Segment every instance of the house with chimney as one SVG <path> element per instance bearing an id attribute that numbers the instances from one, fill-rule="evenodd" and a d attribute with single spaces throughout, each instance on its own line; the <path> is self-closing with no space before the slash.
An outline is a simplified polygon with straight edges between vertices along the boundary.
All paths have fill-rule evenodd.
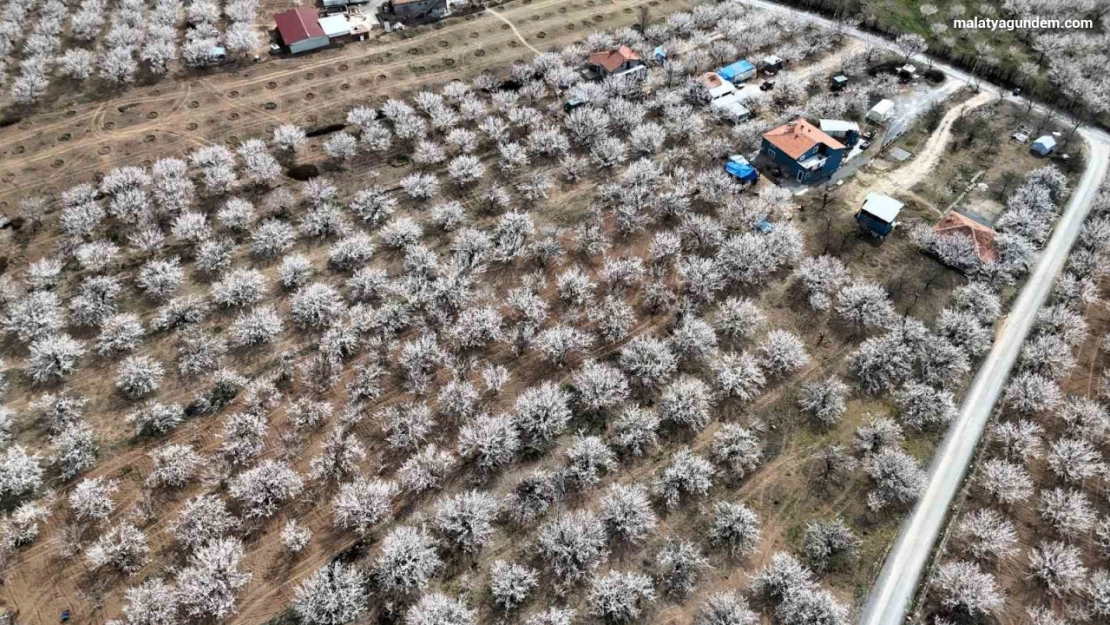
<path id="1" fill-rule="evenodd" d="M 847 149 L 845 145 L 803 119 L 799 118 L 769 131 L 762 136 L 761 155 L 789 173 L 792 178 L 803 183 L 815 182 L 830 177 L 841 165 Z"/>

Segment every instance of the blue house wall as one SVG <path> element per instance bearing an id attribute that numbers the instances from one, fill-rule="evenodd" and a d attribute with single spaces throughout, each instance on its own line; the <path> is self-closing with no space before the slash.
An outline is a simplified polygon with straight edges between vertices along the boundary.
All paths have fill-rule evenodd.
<path id="1" fill-rule="evenodd" d="M 891 224 L 882 221 L 870 214 L 862 210 L 857 213 L 856 218 L 861 227 L 874 233 L 879 236 L 886 237 L 893 229 Z"/>
<path id="2" fill-rule="evenodd" d="M 775 163 L 787 169 L 794 180 L 805 182 L 820 180 L 830 176 L 840 167 L 843 159 L 843 150 L 832 149 L 822 144 L 816 145 L 801 156 L 796 160 L 783 152 L 776 146 L 764 138 L 762 142 L 761 152 L 770 158 Z M 820 170 L 810 171 L 803 168 L 799 163 L 822 152 L 829 156 Z"/>

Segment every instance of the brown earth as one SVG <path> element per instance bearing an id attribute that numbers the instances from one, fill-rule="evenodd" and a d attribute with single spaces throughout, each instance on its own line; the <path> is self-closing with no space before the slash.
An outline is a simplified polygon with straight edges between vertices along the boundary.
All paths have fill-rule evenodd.
<path id="1" fill-rule="evenodd" d="M 32 193 L 54 193 L 118 165 L 148 163 L 162 156 L 180 155 L 198 145 L 267 136 L 274 125 L 288 121 L 311 127 L 342 122 L 347 108 L 504 65 L 532 55 L 502 21 L 485 15 L 459 19 L 297 59 L 272 60 L 233 71 L 137 87 L 108 102 L 60 102 L 0 131 L 0 208 L 10 208 L 19 197 Z M 717 479 L 709 497 L 689 508 L 662 515 L 660 532 L 647 546 L 614 553 L 610 566 L 651 570 L 651 558 L 668 534 L 698 537 L 706 508 L 716 499 L 744 500 L 762 516 L 764 534 L 758 551 L 739 563 L 717 553 L 708 554 L 714 567 L 693 597 L 681 603 L 662 598 L 646 620 L 656 623 L 685 623 L 710 592 L 746 586 L 747 579 L 779 549 L 797 550 L 805 520 L 841 515 L 863 530 L 864 550 L 859 566 L 824 578 L 840 598 L 851 603 L 865 592 L 898 525 L 899 515 L 870 516 L 865 510 L 866 477 L 859 473 L 831 493 L 811 488 L 807 464 L 812 452 L 834 441 L 847 442 L 868 413 L 891 412 L 888 404 L 863 396 L 852 401 L 845 421 L 826 432 L 803 422 L 795 407 L 795 389 L 805 380 L 846 373 L 845 357 L 863 337 L 846 335 L 833 315 L 810 312 L 797 285 L 784 274 L 762 291 L 752 291 L 773 327 L 795 331 L 806 340 L 812 362 L 801 372 L 769 387 L 761 399 L 750 405 L 725 403 L 718 407 L 719 420 L 695 436 L 669 436 L 660 450 L 627 462 L 597 488 L 568 500 L 564 505 L 593 507 L 608 481 L 651 479 L 682 444 L 704 452 L 721 421 L 766 422 L 767 462 L 744 480 Z M 152 563 L 128 580 L 89 574 L 82 556 L 63 558 L 56 540 L 65 525 L 64 513 L 55 513 L 39 542 L 15 555 L 0 591 L 0 603 L 18 611 L 22 623 L 52 623 L 63 609 L 72 609 L 83 623 L 100 623 L 119 614 L 122 590 L 151 576 L 167 576 L 183 562 L 163 531 L 189 496 L 208 489 L 222 490 L 218 484 L 195 484 L 184 492 L 152 501 L 155 517 L 144 527 L 153 547 Z M 347 552 L 363 562 L 390 526 L 379 528 L 365 544 L 332 527 L 329 490 L 312 486 L 298 502 L 248 531 L 246 568 L 254 578 L 239 596 L 236 623 L 261 624 L 283 613 L 298 581 L 336 556 Z M 851 219 L 852 207 L 839 203 L 824 210 L 810 200 L 794 218 L 806 235 L 808 254 L 825 250 L 846 260 L 856 277 L 877 280 L 888 287 L 898 309 L 930 323 L 963 278 L 927 260 L 898 233 L 882 243 L 860 235 Z M 207 454 L 218 446 L 223 417 L 198 417 L 156 442 L 134 439 L 122 418 L 133 407 L 113 393 L 114 362 L 87 362 L 66 387 L 93 398 L 88 417 L 103 444 L 101 462 L 89 475 L 120 479 L 116 520 L 124 518 L 140 497 L 143 476 L 150 470 L 149 450 L 168 442 L 188 442 Z M 537 0 L 498 7 L 526 41 L 538 47 L 564 46 L 596 28 L 612 28 L 638 20 L 638 6 L 654 6 L 652 18 L 690 6 L 693 2 Z M 482 609 L 482 623 L 496 618 L 487 603 L 486 569 L 495 558 L 531 559 L 532 530 L 517 532 L 503 526 L 490 546 L 473 561 L 448 561 L 449 582 L 434 582 Z M 600 177 L 557 190 L 535 215 L 542 224 L 574 225 L 585 211 Z M 515 377 L 503 397 L 485 407 L 492 412 L 508 409 L 516 393 L 550 372 L 535 352 L 518 358 L 503 349 L 488 358 L 510 367 Z M 388 185 L 403 175 L 377 158 L 359 157 L 345 168 L 325 171 L 344 194 L 367 184 L 367 171 L 377 168 Z M 355 431 L 367 449 L 366 474 L 389 473 L 397 466 L 369 415 Z M 303 335 L 287 331 L 285 343 L 272 350 L 230 355 L 226 365 L 253 376 L 272 367 L 278 351 L 308 342 Z M 308 549 L 295 558 L 283 556 L 277 534 L 288 518 L 296 518 L 315 532 Z M 558 450 L 537 461 L 519 463 L 489 484 L 495 492 L 506 493 L 523 473 L 560 462 Z M 188 402 L 201 387 L 169 374 L 157 400 Z M 410 524 L 421 521 L 436 494 L 399 501 L 397 516 Z M 20 240 L 19 265 L 50 252 L 50 236 Z M 141 347 L 172 366 L 173 338 L 160 336 Z M 265 456 L 274 458 L 283 452 L 275 434 L 285 428 L 284 410 L 275 411 Z M 651 236 L 641 235 L 619 242 L 612 253 L 644 255 Z M 920 460 L 927 459 L 937 434 L 912 434 L 908 447 Z M 513 270 L 486 274 L 491 297 L 517 282 Z M 323 244 L 300 241 L 296 249 L 321 267 L 328 251 Z M 13 410 L 26 411 L 30 390 L 20 378 L 10 392 Z M 410 396 L 395 382 L 365 413 Z M 443 489 L 449 493 L 475 486 L 470 471 L 459 471 Z M 644 315 L 631 334 L 660 331 L 666 319 Z M 304 471 L 324 436 L 313 436 L 295 466 Z M 28 427 L 20 439 L 46 450 L 45 438 Z M 130 298 L 124 307 L 149 319 L 154 310 Z M 190 272 L 186 288 L 202 293 L 208 285 Z M 235 314 L 217 312 L 209 324 L 225 328 Z M 600 359 L 620 348 L 620 344 L 600 346 L 590 356 Z M 474 205 L 474 194 L 443 190 L 443 194 Z M 447 428 L 436 440 L 449 448 L 454 441 L 454 428 Z M 300 161 L 321 163 L 321 154 L 308 150 Z M 272 281 L 278 266 L 271 262 L 260 267 Z M 284 316 L 289 310 L 286 296 L 273 300 Z M 397 267 L 398 259 L 385 253 L 381 266 Z M 5 343 L 4 354 L 18 351 L 12 343 Z M 532 606 L 547 607 L 543 595 Z M 433 42 L 448 41 L 446 52 Z M 330 397 L 339 406 L 342 392 Z M 358 361 L 347 366 L 349 378 Z"/>

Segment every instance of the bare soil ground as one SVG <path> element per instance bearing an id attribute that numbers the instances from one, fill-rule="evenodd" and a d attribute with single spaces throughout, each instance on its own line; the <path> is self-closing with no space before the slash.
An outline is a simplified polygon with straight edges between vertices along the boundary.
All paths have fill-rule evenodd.
<path id="1" fill-rule="evenodd" d="M 278 123 L 291 122 L 313 128 L 342 122 L 349 107 L 478 73 L 532 55 L 509 25 L 489 14 L 458 19 L 300 58 L 272 60 L 231 71 L 136 87 L 109 101 L 61 101 L 0 131 L 0 210 L 10 210 L 22 195 L 54 193 L 119 165 L 151 163 L 160 156 L 181 155 L 196 146 L 266 136 Z M 713 566 L 693 597 L 679 603 L 662 598 L 645 620 L 654 623 L 687 623 L 704 598 L 718 590 L 738 588 L 779 549 L 797 550 L 805 520 L 841 515 L 865 532 L 860 564 L 823 580 L 842 599 L 852 603 L 864 594 L 901 519 L 896 513 L 877 517 L 865 511 L 866 478 L 860 472 L 830 492 L 812 487 L 809 460 L 816 450 L 834 441 L 849 442 L 856 427 L 871 414 L 891 413 L 889 404 L 866 397 L 854 398 L 844 421 L 831 430 L 819 430 L 802 420 L 795 406 L 796 387 L 807 380 L 847 373 L 845 358 L 863 337 L 847 335 L 834 315 L 812 313 L 795 283 L 783 274 L 768 288 L 752 293 L 775 327 L 794 331 L 805 338 L 812 360 L 803 372 L 770 387 L 755 404 L 720 404 L 715 423 L 694 437 L 669 437 L 660 449 L 625 464 L 597 488 L 564 502 L 567 507 L 594 507 L 607 481 L 649 479 L 683 444 L 704 452 L 721 422 L 768 423 L 766 463 L 742 481 L 718 480 L 702 508 L 716 499 L 744 500 L 760 514 L 764 528 L 758 552 L 739 562 L 717 553 L 708 554 Z M 54 514 L 40 540 L 16 556 L 0 589 L 0 605 L 17 610 L 21 623 L 53 623 L 62 609 L 72 609 L 84 623 L 102 623 L 119 614 L 122 590 L 148 577 L 165 576 L 182 562 L 164 531 L 186 499 L 211 484 L 143 503 L 139 500 L 143 476 L 152 468 L 147 452 L 167 442 L 189 442 L 204 454 L 218 447 L 222 416 L 193 419 L 160 441 L 135 440 L 121 417 L 132 407 L 112 393 L 115 362 L 86 363 L 66 387 L 97 400 L 87 410 L 103 446 L 100 464 L 88 475 L 119 478 L 118 515 L 149 505 L 155 514 L 144 528 L 153 546 L 152 563 L 128 580 L 89 573 L 82 557 L 62 557 L 56 540 L 64 526 L 63 514 Z M 299 580 L 337 556 L 365 562 L 385 526 L 363 543 L 332 527 L 330 492 L 316 491 L 248 532 L 246 568 L 254 577 L 239 597 L 234 623 L 259 624 L 282 615 Z M 851 218 L 855 205 L 841 201 L 824 208 L 811 197 L 794 218 L 806 235 L 807 254 L 832 253 L 846 260 L 856 278 L 870 278 L 887 286 L 898 310 L 931 323 L 963 277 L 925 258 L 898 233 L 882 243 L 860 234 Z M 595 30 L 636 22 L 640 6 L 652 7 L 652 19 L 693 5 L 692 0 L 523 1 L 497 8 L 527 43 L 538 48 L 561 47 Z M 504 528 L 477 559 L 448 562 L 449 582 L 436 582 L 481 609 L 481 623 L 495 620 L 487 598 L 487 566 L 496 558 L 531 559 L 532 532 Z M 646 546 L 613 553 L 610 566 L 651 570 L 651 558 L 667 535 L 696 536 L 703 531 L 704 510 L 694 507 L 661 516 L 661 531 Z M 535 216 L 542 225 L 572 225 L 581 219 L 598 178 L 557 190 Z M 518 359 L 506 351 L 488 358 L 511 367 L 515 377 L 503 400 L 486 406 L 491 413 L 509 408 L 516 392 L 551 373 L 535 352 Z M 368 183 L 369 170 L 379 170 L 386 185 L 403 175 L 383 159 L 360 156 L 343 169 L 324 169 L 344 196 Z M 398 461 L 385 449 L 374 421 L 368 417 L 355 432 L 368 448 L 367 473 L 392 471 Z M 304 338 L 289 332 L 287 343 L 269 351 L 231 355 L 226 365 L 252 375 L 270 368 L 279 350 L 297 345 Z M 315 533 L 307 550 L 293 559 L 283 554 L 277 534 L 289 518 L 296 518 Z M 53 240 L 43 236 L 3 240 L 17 268 L 50 252 Z M 505 494 L 524 473 L 559 462 L 558 450 L 537 461 L 520 463 L 489 486 Z M 157 399 L 187 403 L 200 388 L 169 375 Z M 400 501 L 397 516 L 418 524 L 437 494 Z M 927 432 L 912 435 L 906 446 L 922 461 L 927 459 L 939 433 Z M 20 378 L 10 392 L 13 410 L 24 412 L 33 393 Z M 272 458 L 282 451 L 274 433 L 285 428 L 284 411 L 275 413 L 265 455 Z M 651 237 L 643 235 L 621 242 L 615 253 L 644 253 Z M 301 242 L 296 249 L 321 266 L 327 253 L 326 245 Z M 143 353 L 172 354 L 173 338 L 164 336 L 145 343 Z M 632 335 L 661 331 L 665 318 L 643 315 Z M 474 486 L 469 471 L 460 471 L 443 489 L 448 493 Z M 408 396 L 396 383 L 366 413 Z M 303 471 L 322 442 L 322 434 L 310 440 L 296 467 Z M 494 292 L 517 277 L 490 272 L 487 287 Z M 299 161 L 323 163 L 318 141 L 314 139 Z M 45 439 L 31 427 L 20 433 L 26 442 L 46 448 Z M 620 348 L 619 344 L 600 347 L 590 355 L 601 360 Z M 187 287 L 201 294 L 208 285 L 191 274 Z M 283 316 L 288 313 L 287 296 L 274 300 Z M 214 323 L 225 327 L 234 315 L 221 312 Z M 439 433 L 439 441 L 450 446 L 454 430 Z M 259 266 L 272 281 L 277 263 Z M 134 305 L 134 311 L 149 319 L 152 309 Z M 451 196 L 474 205 L 473 193 Z M 587 432 L 605 424 L 575 423 Z M 399 258 L 386 256 L 381 262 L 395 268 Z"/>
<path id="2" fill-rule="evenodd" d="M 410 91 L 424 84 L 440 84 L 534 56 L 508 25 L 490 14 L 451 18 L 442 22 L 293 58 L 267 59 L 258 64 L 246 63 L 230 71 L 215 70 L 162 80 L 93 99 L 59 93 L 57 99 L 0 130 L 0 212 L 7 212 L 29 190 L 50 194 L 116 166 L 143 163 L 215 142 L 226 143 L 267 135 L 278 123 L 291 122 L 310 128 L 343 121 L 347 109 L 357 104 L 380 104 L 393 95 Z M 662 3 L 658 0 L 518 0 L 498 7 L 498 12 L 513 23 L 524 39 L 537 49 L 560 48 L 596 30 L 612 29 L 638 21 L 640 7 L 647 7 L 654 18 L 695 5 L 689 0 Z"/>

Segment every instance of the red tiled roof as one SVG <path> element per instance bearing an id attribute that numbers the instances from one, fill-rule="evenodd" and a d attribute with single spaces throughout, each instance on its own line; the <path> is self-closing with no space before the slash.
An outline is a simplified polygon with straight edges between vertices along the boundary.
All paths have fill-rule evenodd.
<path id="1" fill-rule="evenodd" d="M 713 89 L 721 87 L 724 83 L 723 79 L 715 72 L 706 72 L 698 77 L 698 81 L 707 89 Z"/>
<path id="2" fill-rule="evenodd" d="M 275 14 L 274 19 L 283 42 L 287 45 L 291 45 L 306 39 L 326 36 L 318 21 L 318 13 L 314 8 L 302 6 Z"/>
<path id="3" fill-rule="evenodd" d="M 591 54 L 588 58 L 588 62 L 593 65 L 597 65 L 602 67 L 609 72 L 614 72 L 622 65 L 627 62 L 633 60 L 638 60 L 641 58 L 637 53 L 627 46 L 622 45 L 616 49 L 598 52 Z"/>
<path id="4" fill-rule="evenodd" d="M 816 145 L 823 144 L 833 149 L 845 149 L 845 146 L 805 120 L 799 119 L 769 131 L 763 135 L 763 138 L 789 156 L 796 160 Z"/>
<path id="5" fill-rule="evenodd" d="M 982 262 L 992 262 L 998 259 L 998 252 L 994 243 L 995 231 L 990 228 L 954 211 L 950 211 L 946 217 L 935 225 L 935 234 L 950 236 L 967 236 L 974 241 L 977 255 Z"/>

